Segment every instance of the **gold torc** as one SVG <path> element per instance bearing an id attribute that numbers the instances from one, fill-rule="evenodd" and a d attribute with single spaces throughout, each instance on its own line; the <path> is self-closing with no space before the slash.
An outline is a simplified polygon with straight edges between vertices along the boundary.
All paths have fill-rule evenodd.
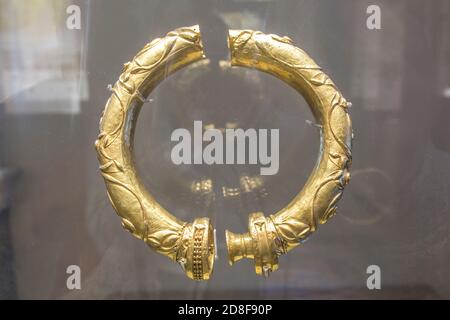
<path id="1" fill-rule="evenodd" d="M 248 233 L 238 235 L 226 230 L 226 238 L 230 265 L 242 258 L 254 259 L 256 273 L 265 276 L 278 269 L 278 256 L 286 253 L 306 239 L 316 228 L 318 223 L 324 224 L 336 211 L 336 205 L 350 179 L 349 168 L 351 160 L 352 131 L 347 102 L 331 80 L 304 51 L 294 46 L 290 38 L 248 30 L 230 30 L 228 42 L 231 53 L 231 65 L 252 68 L 269 73 L 289 84 L 306 99 L 319 125 L 321 133 L 321 148 L 318 161 L 303 189 L 285 208 L 270 216 L 265 216 L 260 211 L 249 215 Z M 147 97 L 158 84 L 172 73 L 192 63 L 205 58 L 198 25 L 178 29 L 168 33 L 164 38 L 158 38 L 149 43 L 129 62 L 125 64 L 119 79 L 114 85 L 100 122 L 100 133 L 95 144 L 101 171 L 110 201 L 121 219 L 123 227 L 157 251 L 179 263 L 188 277 L 197 280 L 208 280 L 212 274 L 215 251 L 213 228 L 208 217 L 198 218 L 191 222 L 180 221 L 161 206 L 143 186 L 136 171 L 132 153 L 135 127 L 139 112 Z"/>

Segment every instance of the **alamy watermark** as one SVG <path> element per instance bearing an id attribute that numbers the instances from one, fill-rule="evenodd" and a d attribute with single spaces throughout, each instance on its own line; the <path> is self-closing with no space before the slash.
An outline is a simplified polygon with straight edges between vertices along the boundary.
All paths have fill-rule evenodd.
<path id="1" fill-rule="evenodd" d="M 179 128 L 174 130 L 171 135 L 171 142 L 178 142 L 173 147 L 171 153 L 171 159 L 173 163 L 177 165 L 184 164 L 204 164 L 211 165 L 216 164 L 220 165 L 225 164 L 244 164 L 261 165 L 260 172 L 261 175 L 275 175 L 279 169 L 279 129 L 256 129 L 250 128 L 245 130 L 240 128 L 234 129 L 227 128 L 222 130 L 214 128 L 209 128 L 204 131 L 202 121 L 194 121 L 193 136 L 189 130 L 183 128 Z"/>
<path id="2" fill-rule="evenodd" d="M 366 12 L 368 15 L 366 22 L 366 25 L 367 29 L 372 30 L 380 30 L 381 28 L 381 10 L 379 6 L 377 5 L 369 5 L 366 10 Z"/>
<path id="3" fill-rule="evenodd" d="M 69 265 L 66 270 L 66 272 L 69 276 L 67 277 L 66 284 L 67 289 L 72 290 L 80 290 L 81 288 L 81 270 L 79 266 L 77 265 Z"/>
<path id="4" fill-rule="evenodd" d="M 81 28 L 81 10 L 79 6 L 77 5 L 71 4 L 73 5 L 69 5 L 66 9 L 67 18 L 66 19 L 66 28 L 70 30 L 80 30 Z"/>
<path id="5" fill-rule="evenodd" d="M 70 4 L 72 5 L 67 6 L 66 11 L 67 16 L 66 21 L 66 28 L 70 30 L 81 30 L 81 10 L 80 6 L 74 4 Z M 379 5 L 370 4 L 366 9 L 366 14 L 368 15 L 366 21 L 366 27 L 370 30 L 381 30 L 381 10 Z"/>
<path id="6" fill-rule="evenodd" d="M 366 285 L 369 290 L 380 290 L 381 288 L 381 268 L 377 265 L 369 265 L 366 270 L 366 273 L 370 275 L 369 276 L 366 281 Z"/>

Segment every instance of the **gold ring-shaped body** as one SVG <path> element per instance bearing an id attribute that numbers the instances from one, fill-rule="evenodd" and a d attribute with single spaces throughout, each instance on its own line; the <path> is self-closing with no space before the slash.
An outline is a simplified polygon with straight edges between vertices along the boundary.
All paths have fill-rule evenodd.
<path id="1" fill-rule="evenodd" d="M 113 207 L 121 218 L 123 227 L 157 251 L 167 256 L 180 264 L 188 277 L 197 280 L 206 280 L 210 278 L 213 268 L 215 247 L 212 227 L 208 218 L 200 218 L 191 223 L 180 221 L 159 205 L 143 186 L 136 172 L 132 153 L 135 127 L 140 109 L 151 91 L 164 79 L 179 69 L 204 57 L 198 25 L 169 32 L 164 38 L 158 38 L 147 44 L 132 60 L 124 65 L 122 73 L 112 89 L 112 94 L 107 103 L 100 122 L 100 133 L 95 143 L 101 172 L 106 184 L 107 192 Z"/>
<path id="2" fill-rule="evenodd" d="M 348 112 L 348 103 L 331 80 L 311 58 L 302 50 L 293 45 L 291 39 L 250 30 L 230 30 L 228 42 L 231 53 L 231 65 L 253 68 L 271 74 L 287 83 L 304 96 L 320 126 L 320 150 L 318 162 L 302 190 L 287 206 L 275 214 L 267 217 L 260 213 L 252 213 L 249 218 L 249 233 L 238 235 L 226 231 L 227 245 L 230 265 L 243 257 L 254 259 L 256 273 L 267 276 L 278 268 L 278 256 L 284 254 L 304 241 L 316 228 L 318 223 L 325 223 L 336 211 L 336 205 L 350 179 L 349 168 L 351 163 L 352 131 L 351 122 Z"/>
<path id="3" fill-rule="evenodd" d="M 316 119 L 321 125 L 321 148 L 318 163 L 302 191 L 281 211 L 267 218 L 261 213 L 251 214 L 249 220 L 249 232 L 240 236 L 226 231 L 229 260 L 231 264 L 243 257 L 255 259 L 256 273 L 267 275 L 278 268 L 278 256 L 285 253 L 297 245 L 316 229 L 317 222 L 323 223 L 336 212 L 336 205 L 349 178 L 348 168 L 351 162 L 351 144 L 352 136 L 351 123 L 347 111 L 347 103 L 333 83 L 302 50 L 293 46 L 289 38 L 247 30 L 231 30 L 228 41 L 231 52 L 231 65 L 253 68 L 273 74 L 299 91 L 308 102 Z M 102 174 L 111 203 L 122 220 L 123 227 L 157 251 L 178 262 L 190 279 L 205 280 L 210 278 L 213 268 L 215 247 L 212 227 L 208 218 L 198 218 L 191 223 L 181 222 L 159 205 L 143 186 L 136 172 L 132 153 L 135 124 L 141 107 L 152 90 L 165 78 L 179 69 L 204 57 L 198 25 L 178 29 L 149 43 L 129 62 L 125 64 L 121 75 L 112 89 L 112 94 L 106 105 L 100 124 L 100 134 L 95 144 Z"/>

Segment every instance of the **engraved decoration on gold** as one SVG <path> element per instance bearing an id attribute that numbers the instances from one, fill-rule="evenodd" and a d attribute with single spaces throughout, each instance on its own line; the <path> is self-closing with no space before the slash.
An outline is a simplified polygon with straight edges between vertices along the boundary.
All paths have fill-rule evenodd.
<path id="1" fill-rule="evenodd" d="M 242 258 L 254 259 L 256 273 L 265 276 L 278 269 L 278 256 L 286 253 L 307 239 L 310 234 L 316 230 L 318 223 L 323 224 L 336 213 L 337 205 L 350 178 L 349 167 L 351 163 L 352 131 L 351 122 L 348 112 L 348 103 L 331 80 L 311 58 L 302 50 L 294 46 L 290 38 L 249 30 L 230 30 L 228 42 L 231 53 L 231 65 L 252 68 L 269 73 L 282 80 L 298 91 L 308 103 L 320 129 L 320 151 L 317 163 L 301 192 L 284 208 L 275 214 L 266 217 L 260 212 L 251 214 L 249 218 L 249 231 L 239 236 L 226 230 L 226 238 L 230 265 Z"/>
<path id="2" fill-rule="evenodd" d="M 309 236 L 316 228 L 318 223 L 325 223 L 336 211 L 336 205 L 350 177 L 348 169 L 351 163 L 351 145 L 352 135 L 351 122 L 348 113 L 348 104 L 334 84 L 304 51 L 294 46 L 289 38 L 248 30 L 230 30 L 228 42 L 231 53 L 231 65 L 253 68 L 272 74 L 290 85 L 303 95 L 320 125 L 321 135 L 321 148 L 317 164 L 301 192 L 284 208 L 277 213 L 266 218 L 261 212 L 251 214 L 249 218 L 249 232 L 238 235 L 225 231 L 230 265 L 243 257 L 254 259 L 256 274 L 267 275 L 278 268 L 278 257 L 295 247 Z M 119 79 L 112 88 L 112 94 L 107 103 L 100 122 L 100 133 L 95 144 L 101 171 L 110 201 L 122 221 L 122 226 L 155 250 L 179 263 L 188 277 L 195 280 L 208 280 L 212 274 L 215 251 L 213 229 L 209 218 L 198 218 L 190 223 L 180 221 L 161 206 L 157 202 L 143 186 L 136 171 L 132 153 L 135 127 L 140 109 L 153 89 L 170 74 L 192 63 L 205 58 L 198 25 L 178 29 L 168 33 L 164 38 L 157 38 L 148 44 L 129 62 L 125 64 Z"/>
<path id="3" fill-rule="evenodd" d="M 164 38 L 158 38 L 149 43 L 129 62 L 125 63 L 119 79 L 112 88 L 112 94 L 107 103 L 100 122 L 100 133 L 95 143 L 101 172 L 106 184 L 107 192 L 112 205 L 121 219 L 123 227 L 158 252 L 179 263 L 189 278 L 197 280 L 208 280 L 212 272 L 215 248 L 212 227 L 208 218 L 199 218 L 190 223 L 180 221 L 160 206 L 144 187 L 136 171 L 132 154 L 135 126 L 139 112 L 148 95 L 165 78 L 179 69 L 204 57 L 198 25 L 179 29 L 168 33 Z"/>

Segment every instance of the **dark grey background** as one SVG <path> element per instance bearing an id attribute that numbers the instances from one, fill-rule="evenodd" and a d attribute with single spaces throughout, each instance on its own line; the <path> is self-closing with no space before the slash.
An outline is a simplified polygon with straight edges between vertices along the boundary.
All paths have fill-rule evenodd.
<path id="1" fill-rule="evenodd" d="M 18 170 L 13 197 L 2 215 L 9 215 L 0 229 L 6 259 L 2 269 L 1 298 L 357 298 L 450 298 L 450 98 L 443 93 L 450 85 L 449 69 L 450 7 L 447 1 L 398 0 L 394 1 L 236 1 L 110 1 L 78 1 L 82 11 L 82 29 L 78 31 L 82 66 L 88 74 L 89 100 L 80 102 L 81 112 L 76 114 L 16 114 L 6 111 L 32 103 L 21 99 L 21 93 L 0 103 L 0 167 Z M 282 208 L 301 188 L 313 166 L 318 153 L 318 131 L 304 122 L 313 118 L 304 100 L 292 89 L 271 76 L 248 70 L 222 70 L 217 62 L 227 59 L 226 36 L 228 28 L 255 28 L 267 33 L 287 35 L 314 58 L 353 104 L 351 111 L 355 134 L 351 182 L 339 204 L 338 214 L 314 234 L 309 241 L 280 259 L 280 269 L 267 280 L 255 275 L 251 261 L 242 261 L 230 268 L 227 262 L 224 231 L 245 232 L 249 212 L 260 211 L 270 214 Z M 178 27 L 200 24 L 210 66 L 181 70 L 158 87 L 140 115 L 136 137 L 137 164 L 148 188 L 165 207 L 182 219 L 191 220 L 197 216 L 210 216 L 218 229 L 219 257 L 212 280 L 203 284 L 187 280 L 177 265 L 152 250 L 123 230 L 107 199 L 93 146 L 98 132 L 98 122 L 109 93 L 105 86 L 118 78 L 122 65 L 150 40 Z M 280 170 L 277 175 L 263 177 L 261 186 L 249 192 L 240 187 L 240 179 L 245 176 L 258 178 L 259 166 L 175 166 L 170 161 L 170 134 L 174 128 L 191 128 L 195 119 L 220 128 L 233 121 L 243 128 L 280 128 Z M 70 292 L 66 287 L 66 267 L 73 264 L 80 265 L 82 273 L 82 290 Z M 379 4 L 382 15 L 382 30 L 367 30 L 366 9 L 369 4 Z M 381 268 L 382 290 L 366 289 L 366 268 L 373 263 Z M 192 192 L 192 183 L 210 181 L 213 188 L 204 192 Z M 61 48 L 71 39 L 60 36 Z M 68 101 L 48 102 L 57 105 Z"/>

